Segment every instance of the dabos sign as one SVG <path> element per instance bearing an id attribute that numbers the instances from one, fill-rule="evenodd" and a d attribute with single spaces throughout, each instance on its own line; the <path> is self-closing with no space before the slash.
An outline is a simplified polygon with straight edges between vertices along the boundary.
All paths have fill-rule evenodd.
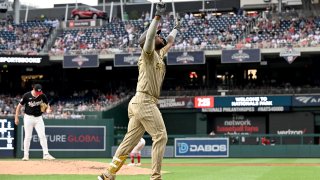
<path id="1" fill-rule="evenodd" d="M 227 138 L 175 138 L 175 157 L 228 157 L 229 155 L 229 139 Z"/>
<path id="2" fill-rule="evenodd" d="M 214 97 L 212 96 L 196 96 L 194 100 L 194 107 L 197 108 L 213 108 L 214 106 Z"/>

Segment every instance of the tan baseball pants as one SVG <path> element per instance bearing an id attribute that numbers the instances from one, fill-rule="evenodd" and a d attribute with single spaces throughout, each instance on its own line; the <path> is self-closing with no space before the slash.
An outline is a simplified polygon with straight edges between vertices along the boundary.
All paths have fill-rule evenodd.
<path id="1" fill-rule="evenodd" d="M 114 157 L 117 159 L 122 159 L 122 157 L 127 156 L 137 144 L 146 131 L 149 133 L 152 138 L 153 143 L 152 146 L 152 174 L 150 178 L 152 180 L 161 180 L 161 169 L 162 161 L 167 140 L 167 134 L 165 125 L 161 114 L 157 106 L 157 100 L 153 98 L 153 97 L 143 93 L 137 93 L 131 100 L 129 104 L 128 111 L 129 119 L 128 130 L 123 140 L 117 150 Z M 121 168 L 119 166 L 118 170 Z"/>

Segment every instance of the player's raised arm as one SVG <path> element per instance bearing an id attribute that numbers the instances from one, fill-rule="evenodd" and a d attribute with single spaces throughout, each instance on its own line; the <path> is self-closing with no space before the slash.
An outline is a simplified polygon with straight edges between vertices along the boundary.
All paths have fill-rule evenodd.
<path id="1" fill-rule="evenodd" d="M 167 40 L 167 44 L 163 49 L 164 53 L 166 54 L 172 46 L 174 44 L 175 38 L 181 26 L 180 19 L 176 19 L 175 21 L 175 25 L 173 29 L 166 38 Z"/>
<path id="2" fill-rule="evenodd" d="M 145 52 L 150 54 L 155 48 L 155 37 L 158 25 L 160 21 L 161 17 L 161 14 L 162 16 L 166 9 L 165 3 L 161 2 L 156 5 L 156 11 L 155 16 L 152 21 L 147 31 L 146 35 L 146 39 L 144 44 L 143 49 Z"/>

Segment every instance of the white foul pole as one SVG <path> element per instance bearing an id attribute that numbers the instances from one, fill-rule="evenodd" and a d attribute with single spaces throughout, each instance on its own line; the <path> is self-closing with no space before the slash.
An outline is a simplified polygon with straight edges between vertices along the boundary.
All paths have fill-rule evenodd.
<path id="1" fill-rule="evenodd" d="M 26 8 L 25 17 L 25 21 L 26 23 L 28 18 L 29 6 L 31 4 L 28 4 Z"/>
<path id="2" fill-rule="evenodd" d="M 67 22 L 68 16 L 68 9 L 69 7 L 67 3 L 66 5 L 65 16 L 64 21 Z"/>
<path id="3" fill-rule="evenodd" d="M 176 18 L 176 13 L 175 9 L 174 0 L 172 0 L 172 9 L 174 17 L 175 20 Z"/>
<path id="4" fill-rule="evenodd" d="M 112 0 L 110 7 L 110 9 L 109 22 L 113 21 L 112 20 L 112 18 L 114 5 L 113 1 Z"/>
<path id="5" fill-rule="evenodd" d="M 124 17 L 123 6 L 123 0 L 120 0 L 121 11 L 121 15 L 122 21 L 124 21 Z"/>

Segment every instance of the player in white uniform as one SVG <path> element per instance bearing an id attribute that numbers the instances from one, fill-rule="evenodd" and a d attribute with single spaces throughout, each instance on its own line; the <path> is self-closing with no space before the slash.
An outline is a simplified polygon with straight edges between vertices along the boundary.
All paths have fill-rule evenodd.
<path id="1" fill-rule="evenodd" d="M 141 138 L 137 145 L 134 148 L 131 152 L 130 154 L 131 162 L 131 163 L 127 165 L 131 166 L 141 166 L 141 151 L 145 146 L 145 142 L 144 138 Z M 136 156 L 138 161 L 136 165 L 134 161 L 135 158 Z"/>

